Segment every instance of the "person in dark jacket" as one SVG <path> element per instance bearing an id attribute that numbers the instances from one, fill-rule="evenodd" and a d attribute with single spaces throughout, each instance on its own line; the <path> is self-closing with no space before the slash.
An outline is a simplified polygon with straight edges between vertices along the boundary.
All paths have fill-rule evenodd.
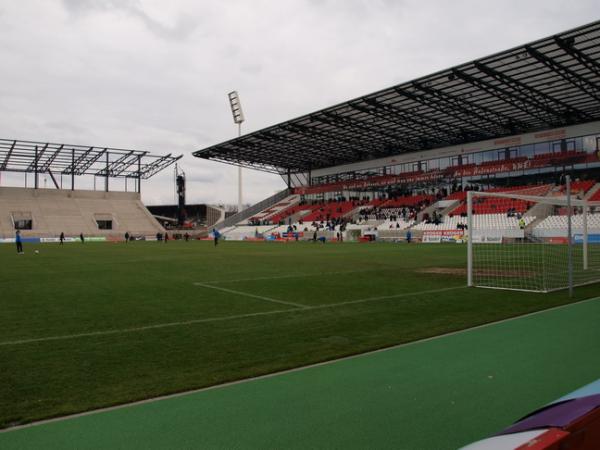
<path id="1" fill-rule="evenodd" d="M 20 230 L 17 230 L 15 235 L 15 239 L 17 251 L 18 254 L 23 254 L 22 238 L 21 237 Z"/>

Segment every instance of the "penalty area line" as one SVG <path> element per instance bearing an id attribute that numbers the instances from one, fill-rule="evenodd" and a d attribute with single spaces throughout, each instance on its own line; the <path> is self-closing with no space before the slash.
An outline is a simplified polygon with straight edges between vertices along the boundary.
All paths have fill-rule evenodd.
<path id="1" fill-rule="evenodd" d="M 274 280 L 296 278 L 316 277 L 332 275 L 341 275 L 348 274 L 365 273 L 377 271 L 381 271 L 383 269 L 367 269 L 363 270 L 339 271 L 312 273 L 296 273 L 292 274 L 245 278 L 202 281 L 197 283 L 210 284 L 232 283 L 250 281 L 255 281 Z"/>
<path id="2" fill-rule="evenodd" d="M 249 318 L 255 317 L 276 315 L 295 312 L 300 313 L 306 311 L 340 307 L 349 305 L 393 299 L 398 298 L 423 295 L 453 290 L 467 289 L 467 286 L 456 286 L 447 288 L 409 292 L 386 296 L 374 297 L 320 305 L 310 306 L 294 306 L 294 308 L 283 309 L 218 317 L 214 317 L 184 321 L 172 322 L 119 329 L 96 331 L 66 335 L 51 336 L 0 342 L 0 347 L 52 341 L 68 340 L 72 339 L 113 335 L 147 331 L 150 330 L 207 323 L 218 322 Z M 240 294 L 236 290 L 235 294 Z"/>
<path id="3" fill-rule="evenodd" d="M 207 284 L 203 283 L 194 283 L 194 285 L 210 289 L 212 289 L 232 294 L 244 296 L 269 302 L 274 303 L 282 304 L 304 309 L 308 307 L 302 304 L 275 299 L 269 297 L 257 295 L 241 291 L 220 287 Z"/>
<path id="4" fill-rule="evenodd" d="M 455 286 L 453 287 L 443 288 L 428 290 L 413 292 L 402 293 L 383 296 L 379 296 L 360 299 L 341 302 L 342 303 L 333 303 L 315 306 L 310 309 L 316 309 L 334 307 L 340 305 L 349 305 L 391 299 L 399 298 L 408 296 L 412 296 L 437 293 L 467 288 L 467 286 Z"/>

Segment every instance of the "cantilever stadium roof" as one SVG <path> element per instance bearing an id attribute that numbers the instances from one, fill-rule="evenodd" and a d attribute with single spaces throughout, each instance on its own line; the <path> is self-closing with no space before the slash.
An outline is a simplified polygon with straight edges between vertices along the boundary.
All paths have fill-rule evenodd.
<path id="1" fill-rule="evenodd" d="M 600 20 L 587 25 L 404 83 L 245 135 L 235 139 L 194 152 L 197 157 L 278 173 L 286 171 L 298 172 L 421 150 L 460 144 L 596 120 L 600 120 Z"/>
<path id="2" fill-rule="evenodd" d="M 4 139 L 0 139 L 0 171 L 35 173 L 43 173 L 47 172 L 68 175 L 93 175 L 100 176 L 147 179 L 175 162 L 183 156 L 166 155 L 162 156 L 149 154 L 145 151 L 104 147 L 88 146 Z"/>

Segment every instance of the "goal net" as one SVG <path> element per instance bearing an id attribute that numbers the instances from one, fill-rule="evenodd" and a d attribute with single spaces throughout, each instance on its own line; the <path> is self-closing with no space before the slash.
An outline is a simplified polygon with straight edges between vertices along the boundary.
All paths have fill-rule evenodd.
<path id="1" fill-rule="evenodd" d="M 529 195 L 523 191 L 519 193 L 468 192 L 466 210 L 463 215 L 468 245 L 468 286 L 541 292 L 548 292 L 596 282 L 600 282 L 600 202 L 588 202 L 562 192 L 549 192 L 549 187 L 543 195 Z"/>

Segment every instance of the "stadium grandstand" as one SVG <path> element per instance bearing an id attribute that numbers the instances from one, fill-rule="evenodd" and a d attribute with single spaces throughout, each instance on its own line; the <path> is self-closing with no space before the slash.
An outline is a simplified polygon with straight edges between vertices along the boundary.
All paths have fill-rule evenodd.
<path id="1" fill-rule="evenodd" d="M 156 156 L 140 151 L 0 139 L 0 170 L 24 175 L 26 187 L 0 187 L 0 242 L 15 242 L 17 249 L 0 246 L 5 314 L 0 315 L 0 359 L 9 370 L 0 370 L 0 449 L 37 448 L 382 448 L 487 450 L 505 448 L 596 450 L 600 447 L 599 315 L 600 249 L 600 25 L 599 21 L 326 108 L 195 152 L 195 157 L 281 175 L 287 186 L 282 191 L 230 216 L 231 208 L 186 203 L 185 174 L 176 167 L 179 156 Z M 174 164 L 177 204 L 145 207 L 141 200 L 141 181 Z M 54 246 L 59 233 L 96 240 L 122 240 L 124 233 L 147 238 L 186 230 L 185 238 L 176 242 Z M 189 241 L 188 230 L 217 227 L 214 237 Z M 100 179 L 102 190 L 75 189 L 83 176 Z M 40 176 L 51 178 L 53 189 L 40 187 Z M 109 191 L 119 177 L 126 191 Z M 24 252 L 14 232 L 21 231 L 26 243 Z M 333 240 L 366 243 L 326 245 Z"/>
<path id="2" fill-rule="evenodd" d="M 557 198 L 565 195 L 565 173 L 573 178 L 572 191 L 577 200 L 599 201 L 600 197 L 600 21 L 375 92 L 194 152 L 197 157 L 281 175 L 288 186 L 285 190 L 217 224 L 227 239 L 312 239 L 315 232 L 327 238 L 363 239 L 367 236 L 385 240 L 404 239 L 409 231 L 416 240 L 441 234 L 453 239 L 465 232 L 467 210 L 466 199 L 468 190 Z M 502 230 L 510 237 L 524 217 L 526 230 L 547 238 L 567 235 L 565 209 L 545 208 L 523 200 L 483 198 L 473 207 L 476 223 L 485 229 Z M 592 209 L 591 232 L 600 233 L 600 210 Z"/>
<path id="3" fill-rule="evenodd" d="M 146 180 L 176 162 L 182 156 L 155 155 L 139 150 L 15 140 L 0 139 L 0 177 L 3 172 L 23 174 L 25 187 L 0 186 L 0 240 L 12 243 L 17 229 L 28 242 L 54 242 L 63 232 L 66 241 L 77 240 L 82 236 L 89 240 L 122 239 L 125 233 L 137 238 L 151 238 L 165 231 L 162 225 L 154 218 L 141 201 L 141 180 Z M 101 190 L 76 189 L 81 179 L 92 177 L 96 186 L 96 180 L 101 179 Z M 125 192 L 111 191 L 113 179 L 124 180 Z M 53 181 L 50 187 L 42 187 L 40 181 L 43 175 Z M 27 186 L 28 178 L 33 186 Z"/>

